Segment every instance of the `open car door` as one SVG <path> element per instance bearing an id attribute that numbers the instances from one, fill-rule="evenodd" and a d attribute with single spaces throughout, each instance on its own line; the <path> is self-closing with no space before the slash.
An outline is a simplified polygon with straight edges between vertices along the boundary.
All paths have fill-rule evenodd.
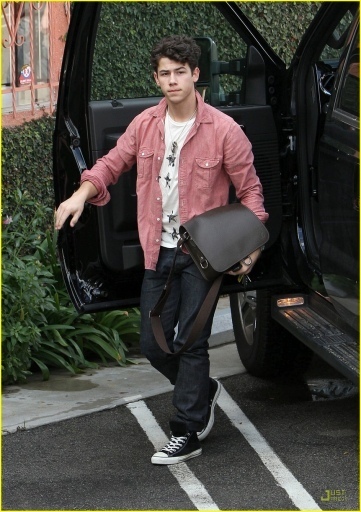
<path id="1" fill-rule="evenodd" d="M 125 21 L 127 2 L 75 2 L 65 50 L 60 85 L 54 143 L 54 180 L 57 205 L 71 195 L 79 185 L 81 173 L 112 148 L 134 117 L 146 108 L 158 103 L 161 97 L 153 82 L 148 64 L 149 47 L 137 54 L 131 38 L 138 40 L 137 20 L 147 18 L 154 29 L 154 43 L 164 36 L 171 6 L 164 4 L 160 10 L 156 3 L 132 3 L 132 9 L 138 12 L 130 24 Z M 253 145 L 256 169 L 264 189 L 265 207 L 270 216 L 267 226 L 270 233 L 270 239 L 264 256 L 253 272 L 252 279 L 256 287 L 259 276 L 270 286 L 283 278 L 276 244 L 282 223 L 282 207 L 279 151 L 279 110 L 285 66 L 252 26 L 236 4 L 224 2 L 205 5 L 207 17 L 194 16 L 194 9 L 198 9 L 197 3 L 183 2 L 184 20 L 198 19 L 195 27 L 184 27 L 189 35 L 196 38 L 202 50 L 200 79 L 197 86 L 208 102 L 234 118 L 244 130 Z M 64 278 L 74 305 L 81 312 L 132 306 L 138 304 L 143 273 L 143 256 L 138 237 L 136 212 L 137 202 L 135 190 L 137 168 L 132 168 L 110 189 L 111 201 L 104 207 L 87 206 L 82 216 L 73 230 L 67 223 L 59 234 L 58 247 Z M 233 276 L 225 276 L 224 291 L 240 291 L 242 287 Z M 112 38 L 112 53 L 106 52 L 108 38 Z M 210 26 L 214 26 L 217 33 L 209 34 Z"/>

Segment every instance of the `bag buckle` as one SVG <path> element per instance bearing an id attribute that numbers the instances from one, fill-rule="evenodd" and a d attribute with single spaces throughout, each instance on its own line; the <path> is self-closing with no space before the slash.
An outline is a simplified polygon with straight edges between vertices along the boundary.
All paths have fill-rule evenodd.
<path id="1" fill-rule="evenodd" d="M 203 270 L 207 269 L 209 265 L 208 260 L 202 256 L 200 259 L 200 265 Z"/>

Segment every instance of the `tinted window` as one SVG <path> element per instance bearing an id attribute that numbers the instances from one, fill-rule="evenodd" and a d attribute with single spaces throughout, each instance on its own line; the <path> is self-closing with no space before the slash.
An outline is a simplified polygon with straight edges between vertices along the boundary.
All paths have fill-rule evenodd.
<path id="1" fill-rule="evenodd" d="M 334 61 L 338 62 L 342 55 L 344 47 L 345 39 L 348 33 L 351 24 L 353 19 L 353 15 L 351 11 L 347 11 L 341 20 L 340 20 L 324 48 L 320 57 L 320 60 L 325 61 Z"/>
<path id="2" fill-rule="evenodd" d="M 341 88 L 338 107 L 349 114 L 358 117 L 359 115 L 359 36 L 357 34 L 346 65 L 346 71 Z"/>

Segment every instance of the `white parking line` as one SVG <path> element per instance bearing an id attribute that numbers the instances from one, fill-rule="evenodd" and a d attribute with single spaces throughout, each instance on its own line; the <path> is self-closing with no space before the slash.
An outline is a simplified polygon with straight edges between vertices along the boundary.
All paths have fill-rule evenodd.
<path id="1" fill-rule="evenodd" d="M 198 510 L 219 510 L 219 507 L 215 504 L 203 485 L 195 476 L 185 463 L 180 463 L 176 465 L 167 466 L 170 471 L 177 480 L 182 489 L 183 489 Z M 127 408 L 131 411 L 144 431 L 156 450 L 160 449 L 168 442 L 168 438 L 157 422 L 154 416 L 143 400 L 138 402 L 127 404 Z"/>
<path id="2" fill-rule="evenodd" d="M 302 485 L 287 468 L 278 457 L 264 438 L 250 421 L 237 404 L 223 388 L 217 403 L 234 425 L 241 433 L 257 454 L 278 483 L 286 492 L 296 507 L 302 510 L 322 510 Z"/>

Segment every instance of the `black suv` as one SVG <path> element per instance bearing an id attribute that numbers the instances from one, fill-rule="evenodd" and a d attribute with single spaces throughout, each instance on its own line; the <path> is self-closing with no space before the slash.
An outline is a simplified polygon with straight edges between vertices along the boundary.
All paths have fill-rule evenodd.
<path id="1" fill-rule="evenodd" d="M 241 125 L 253 145 L 256 169 L 263 186 L 270 239 L 245 286 L 231 276 L 225 276 L 222 293 L 229 294 L 235 337 L 241 361 L 251 374 L 264 377 L 304 371 L 313 351 L 358 384 L 359 263 L 359 31 L 358 2 L 324 2 L 301 42 L 289 70 L 251 24 L 238 5 L 232 2 L 206 3 L 209 13 L 219 29 L 231 31 L 232 37 L 224 38 L 210 34 L 206 16 L 199 17 L 193 35 L 201 47 L 201 75 L 197 87 L 205 96 L 205 100 L 233 118 Z M 138 34 L 137 21 L 147 15 L 156 35 L 161 27 L 167 27 L 171 3 L 163 3 L 164 19 L 152 14 L 152 3 L 135 3 L 141 11 L 131 26 L 122 23 L 125 2 L 75 2 L 63 62 L 54 139 L 54 180 L 57 205 L 71 195 L 78 186 L 81 173 L 112 147 L 134 117 L 144 109 L 160 102 L 159 93 L 153 91 L 147 51 L 140 55 L 133 54 L 126 39 Z M 58 247 L 64 277 L 71 297 L 79 313 L 138 305 L 143 272 L 143 256 L 138 237 L 136 217 L 135 167 L 111 187 L 111 202 L 100 208 L 88 205 L 74 230 L 67 223 L 59 234 Z M 116 24 L 119 36 L 111 53 L 104 54 L 104 40 L 110 36 L 110 24 Z M 138 69 L 139 80 L 128 81 L 127 75 L 130 65 Z M 177 2 L 184 10 L 185 19 L 192 2 Z M 118 89 L 113 90 L 103 76 L 111 76 Z"/>

